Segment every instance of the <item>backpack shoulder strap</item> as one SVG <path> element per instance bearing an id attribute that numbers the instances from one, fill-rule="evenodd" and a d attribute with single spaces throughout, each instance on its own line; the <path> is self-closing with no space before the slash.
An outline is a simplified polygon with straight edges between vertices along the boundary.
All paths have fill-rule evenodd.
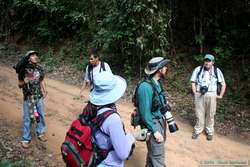
<path id="1" fill-rule="evenodd" d="M 136 100 L 137 96 L 136 98 L 138 90 L 140 85 L 144 82 L 145 79 L 144 79 L 140 81 L 139 81 L 136 86 L 134 90 L 132 99 L 132 103 L 134 103 L 134 106 L 137 107 L 138 106 L 137 99 Z"/>
<path id="2" fill-rule="evenodd" d="M 90 82 L 92 85 L 93 79 L 93 64 L 92 66 L 89 62 L 88 66 L 88 70 L 87 71 L 88 75 L 87 73 L 89 80 L 90 78 Z"/>
<path id="3" fill-rule="evenodd" d="M 160 98 L 160 94 L 162 94 L 158 92 L 156 86 L 155 88 L 155 84 L 151 81 L 153 80 L 149 80 L 148 83 L 152 86 L 153 92 L 153 100 L 155 96 L 158 96 Z M 163 107 L 165 102 L 166 104 L 166 97 L 165 96 L 163 97 L 164 99 L 163 103 L 161 99 L 160 100 L 160 102 Z M 159 82 L 161 90 L 161 92 L 164 91 L 163 87 L 161 82 Z"/>
<path id="4" fill-rule="evenodd" d="M 103 71 L 101 70 L 106 71 L 104 62 L 102 60 L 101 63 L 99 72 Z"/>
<path id="5" fill-rule="evenodd" d="M 111 115 L 115 113 L 117 113 L 117 112 L 111 109 L 109 110 L 108 110 L 96 116 L 96 123 L 98 127 L 101 127 L 104 121 Z"/>
<path id="6" fill-rule="evenodd" d="M 201 65 L 198 73 L 197 72 L 196 81 L 198 79 L 200 75 L 203 68 L 203 65 Z"/>
<path id="7" fill-rule="evenodd" d="M 156 96 L 160 95 L 159 94 L 154 84 L 151 79 L 148 79 L 148 78 L 143 81 L 145 82 L 151 85 L 151 86 L 153 90 L 153 98 Z M 161 88 L 162 90 L 162 86 L 160 83 Z"/>
<path id="8" fill-rule="evenodd" d="M 93 121 L 95 122 L 95 127 L 92 132 L 93 132 L 92 135 L 93 136 L 95 135 L 93 135 L 97 130 L 98 129 L 99 129 L 101 133 L 108 137 L 111 137 L 100 128 L 106 119 L 111 115 L 115 113 L 117 113 L 119 115 L 115 110 L 110 108 L 110 109 L 96 116 Z M 96 145 L 94 149 L 95 151 L 96 149 L 96 153 L 100 155 L 102 160 L 105 159 L 110 151 L 114 150 L 113 145 L 108 149 L 102 149 L 100 148 Z M 93 140 L 94 141 L 96 141 L 96 138 L 94 137 Z M 97 151 L 98 150 L 100 151 Z"/>
<path id="9" fill-rule="evenodd" d="M 214 66 L 214 74 L 215 74 L 217 81 L 218 79 L 218 73 L 217 68 L 218 67 Z"/>

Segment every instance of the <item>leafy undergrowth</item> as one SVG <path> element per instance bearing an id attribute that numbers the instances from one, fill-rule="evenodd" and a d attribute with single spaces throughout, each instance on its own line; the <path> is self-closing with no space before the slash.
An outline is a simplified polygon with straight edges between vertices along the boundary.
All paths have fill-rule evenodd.
<path id="1" fill-rule="evenodd" d="M 225 135 L 240 136 L 244 138 L 250 139 L 250 106 L 248 98 L 249 90 L 246 89 L 248 84 L 247 82 L 243 82 L 237 83 L 236 80 L 232 80 L 231 78 L 239 78 L 240 76 L 235 74 L 240 74 L 240 72 L 232 72 L 229 67 L 225 67 L 225 76 L 228 86 L 225 96 L 222 100 L 218 100 L 217 107 L 216 119 L 215 124 L 215 128 L 218 133 Z M 172 67 L 165 83 L 166 91 L 167 89 L 169 97 L 173 110 L 173 114 L 180 119 L 189 123 L 194 126 L 195 123 L 195 115 L 193 101 L 193 96 L 191 93 L 191 85 L 189 81 L 194 65 L 190 64 L 190 62 L 182 62 L 172 61 Z M 83 74 L 79 69 L 75 68 L 75 64 L 59 63 L 57 59 L 53 61 L 51 57 L 42 61 L 46 68 L 50 69 L 47 74 L 48 77 L 66 82 L 66 83 L 79 86 L 82 82 Z M 8 56 L 0 56 L 0 61 L 11 67 L 17 62 L 17 60 L 21 58 L 23 51 L 17 47 L 12 45 L 0 45 L 0 54 Z M 136 78 L 129 80 L 128 84 L 128 88 L 125 95 L 122 99 L 128 102 L 132 102 L 131 101 L 132 94 L 136 84 L 140 79 Z M 49 66 L 55 64 L 52 62 L 56 62 L 56 68 Z M 51 54 L 49 49 L 47 54 Z M 60 56 L 60 60 L 63 55 Z M 80 69 L 84 69 L 83 67 Z"/>
<path id="2" fill-rule="evenodd" d="M 27 161 L 29 160 L 24 159 L 23 160 L 19 160 L 15 161 L 11 160 L 0 160 L 0 167 L 31 167 L 31 162 Z"/>

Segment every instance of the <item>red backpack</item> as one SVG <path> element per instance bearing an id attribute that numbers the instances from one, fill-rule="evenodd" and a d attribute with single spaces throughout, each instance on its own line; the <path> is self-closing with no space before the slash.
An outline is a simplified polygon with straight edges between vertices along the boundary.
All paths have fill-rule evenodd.
<path id="1" fill-rule="evenodd" d="M 63 159 L 67 166 L 68 167 L 93 167 L 97 166 L 100 162 L 104 160 L 108 154 L 113 148 L 106 150 L 100 149 L 96 144 L 94 135 L 97 130 L 101 130 L 100 128 L 105 119 L 111 115 L 112 114 L 117 112 L 113 110 L 108 110 L 103 113 L 96 116 L 90 120 L 89 119 L 87 115 L 81 114 L 78 119 L 73 121 L 70 128 L 67 133 L 65 139 L 65 140 L 61 146 L 61 152 Z M 102 131 L 100 131 L 104 134 L 108 136 L 108 134 L 107 134 Z"/>

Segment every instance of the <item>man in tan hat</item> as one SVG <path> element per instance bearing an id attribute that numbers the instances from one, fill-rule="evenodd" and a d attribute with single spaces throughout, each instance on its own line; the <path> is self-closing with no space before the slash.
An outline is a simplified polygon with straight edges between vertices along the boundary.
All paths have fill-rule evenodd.
<path id="1" fill-rule="evenodd" d="M 164 93 L 162 85 L 160 80 L 164 78 L 167 73 L 168 69 L 167 65 L 169 64 L 170 60 L 166 59 L 162 57 L 153 57 L 149 62 L 146 68 L 145 67 L 146 80 L 140 83 L 137 90 L 136 97 L 137 101 L 139 102 L 138 107 L 139 114 L 141 115 L 143 123 L 142 127 L 143 126 L 148 129 L 151 134 L 148 140 L 146 141 L 148 150 L 146 162 L 146 167 L 165 167 L 165 150 L 164 145 L 165 147 L 166 133 L 166 121 L 164 115 L 165 114 L 162 109 L 166 103 L 166 99 Z M 153 94 L 156 93 L 157 95 Z"/>

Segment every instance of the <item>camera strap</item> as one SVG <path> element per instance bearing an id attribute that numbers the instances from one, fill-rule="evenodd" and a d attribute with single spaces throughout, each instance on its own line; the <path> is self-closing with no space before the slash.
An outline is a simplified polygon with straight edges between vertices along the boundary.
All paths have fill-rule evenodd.
<path id="1" fill-rule="evenodd" d="M 159 83 L 161 90 L 161 92 L 159 93 L 155 85 L 155 82 L 154 84 L 151 78 L 150 80 L 146 81 L 152 86 L 153 90 L 153 91 L 156 96 L 158 96 L 161 106 L 162 107 L 166 106 L 167 104 L 168 106 L 168 100 L 167 100 L 165 95 L 162 95 L 162 99 L 161 97 L 161 93 L 164 92 L 163 86 L 162 85 L 160 81 Z M 163 102 L 162 100 L 163 97 Z"/>

